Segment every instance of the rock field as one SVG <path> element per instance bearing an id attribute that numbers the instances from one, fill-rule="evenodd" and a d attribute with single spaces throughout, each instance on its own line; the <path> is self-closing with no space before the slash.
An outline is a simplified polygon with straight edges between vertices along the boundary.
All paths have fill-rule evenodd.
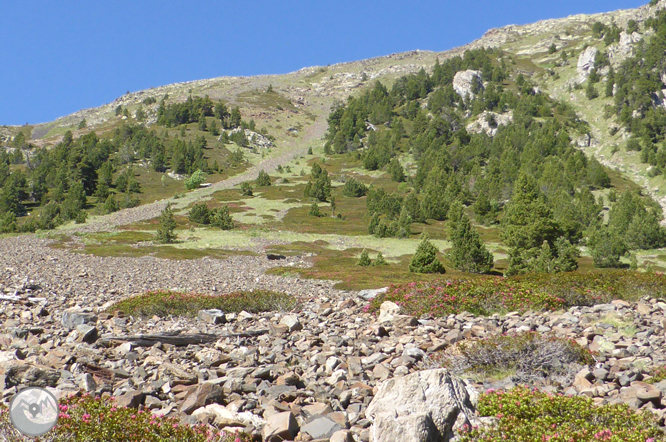
<path id="1" fill-rule="evenodd" d="M 114 395 L 121 406 L 144 407 L 154 413 L 179 415 L 186 422 L 207 422 L 229 428 L 240 428 L 263 435 L 264 440 L 309 440 L 354 441 L 388 440 L 372 422 L 395 411 L 404 425 L 388 426 L 396 431 L 419 425 L 411 418 L 462 424 L 472 419 L 474 398 L 484 389 L 512 387 L 512 379 L 480 383 L 461 383 L 444 371 L 422 371 L 436 366 L 431 356 L 464 339 L 530 331 L 571 338 L 595 352 L 596 366 L 580 367 L 566 379 L 536 384 L 541 389 L 591 397 L 598 403 L 627 402 L 631 407 L 649 409 L 663 418 L 666 411 L 666 382 L 647 384 L 652 368 L 666 363 L 666 303 L 652 298 L 633 304 L 622 301 L 591 307 L 575 307 L 566 312 L 495 315 L 485 318 L 463 313 L 443 318 L 417 318 L 401 314 L 396 304 L 384 303 L 378 316 L 367 312 L 368 293 L 336 291 L 329 282 L 272 277 L 262 273 L 275 263 L 263 257 L 235 257 L 225 260 L 170 261 L 151 258 L 99 258 L 46 247 L 46 240 L 25 236 L 0 240 L 0 363 L 0 400 L 7 401 L 24 384 L 48 386 L 61 395 L 83 390 Z M 160 287 L 207 293 L 262 288 L 285 291 L 302 299 L 295 311 L 261 314 L 201 312 L 197 318 L 138 319 L 104 313 L 112 301 Z M 387 392 L 381 385 L 390 380 L 395 387 L 389 391 L 408 391 L 414 376 L 443 379 L 437 397 L 455 397 L 469 404 L 465 415 L 459 414 L 460 407 L 443 416 L 427 405 L 426 395 L 410 407 L 420 407 L 420 414 L 401 413 L 399 399 L 414 395 Z M 200 344 L 180 345 L 176 338 L 205 337 Z M 441 435 L 454 431 L 442 423 Z M 302 266 L 300 258 L 290 257 L 289 261 Z"/>

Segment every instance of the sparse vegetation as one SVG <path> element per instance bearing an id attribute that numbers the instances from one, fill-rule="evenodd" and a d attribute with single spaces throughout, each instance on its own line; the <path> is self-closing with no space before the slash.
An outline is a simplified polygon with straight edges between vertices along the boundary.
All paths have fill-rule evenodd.
<path id="1" fill-rule="evenodd" d="M 656 417 L 647 411 L 639 412 L 631 410 L 626 404 L 596 406 L 590 398 L 583 396 L 574 397 L 561 395 L 553 395 L 522 387 L 518 387 L 510 391 L 489 391 L 479 397 L 478 411 L 481 416 L 491 416 L 497 418 L 496 424 L 482 428 L 469 429 L 461 437 L 462 442 L 497 442 L 509 440 L 540 441 L 566 441 L 595 442 L 599 441 L 650 442 L 663 441 L 663 435 L 656 424 Z"/>
<path id="2" fill-rule="evenodd" d="M 127 315 L 143 317 L 149 317 L 156 315 L 160 317 L 175 316 L 196 316 L 199 310 L 208 309 L 219 309 L 226 313 L 237 313 L 243 311 L 253 313 L 289 310 L 296 306 L 297 300 L 292 296 L 277 292 L 262 290 L 241 292 L 215 296 L 181 292 L 163 291 L 150 292 L 123 300 L 118 302 L 108 309 L 109 312 L 119 311 Z"/>

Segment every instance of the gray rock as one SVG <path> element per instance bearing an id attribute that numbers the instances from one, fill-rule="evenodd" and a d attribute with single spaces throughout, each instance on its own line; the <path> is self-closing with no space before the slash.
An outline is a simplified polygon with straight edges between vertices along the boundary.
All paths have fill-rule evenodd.
<path id="1" fill-rule="evenodd" d="M 205 323 L 213 325 L 222 324 L 226 323 L 226 319 L 225 315 L 223 311 L 218 309 L 210 309 L 206 310 L 200 310 L 197 315 L 198 319 Z"/>
<path id="2" fill-rule="evenodd" d="M 324 416 L 317 416 L 301 428 L 301 433 L 305 433 L 316 439 L 328 439 L 336 432 L 344 428 L 341 425 Z"/>
<path id="3" fill-rule="evenodd" d="M 454 377 L 445 369 L 424 370 L 407 376 L 390 379 L 381 384 L 365 414 L 375 421 L 370 430 L 370 440 L 374 442 L 394 441 L 409 442 L 424 442 L 436 440 L 448 441 L 453 437 L 454 431 L 461 429 L 464 424 L 475 425 L 474 404 L 477 399 L 477 393 L 462 381 Z"/>
<path id="4" fill-rule="evenodd" d="M 388 288 L 389 287 L 383 287 L 385 288 L 375 289 L 370 289 L 362 290 L 358 292 L 358 296 L 368 301 L 374 299 L 377 295 L 382 294 L 387 292 Z"/>
<path id="5" fill-rule="evenodd" d="M 76 330 L 79 335 L 77 339 L 83 342 L 90 344 L 94 343 L 98 339 L 99 335 L 98 331 L 96 327 L 85 324 L 81 324 L 76 326 Z"/>
<path id="6" fill-rule="evenodd" d="M 286 326 L 290 332 L 302 330 L 303 326 L 299 320 L 298 316 L 294 315 L 287 315 L 280 320 L 280 324 Z"/>
<path id="7" fill-rule="evenodd" d="M 75 307 L 66 310 L 63 314 L 61 322 L 64 328 L 69 331 L 75 329 L 77 325 L 88 324 L 94 325 L 97 321 L 97 316 L 92 313 L 87 312 L 83 312 L 79 307 Z"/>
<path id="8" fill-rule="evenodd" d="M 288 412 L 277 413 L 268 417 L 265 425 L 263 429 L 263 437 L 265 442 L 280 442 L 286 440 L 293 440 L 299 429 L 298 424 L 294 416 L 291 412 L 287 411 Z"/>
<path id="9" fill-rule="evenodd" d="M 472 100 L 475 95 L 473 91 L 484 88 L 481 76 L 481 71 L 473 70 L 467 70 L 465 71 L 460 71 L 455 74 L 453 81 L 453 87 L 456 93 L 463 98 L 468 97 Z"/>

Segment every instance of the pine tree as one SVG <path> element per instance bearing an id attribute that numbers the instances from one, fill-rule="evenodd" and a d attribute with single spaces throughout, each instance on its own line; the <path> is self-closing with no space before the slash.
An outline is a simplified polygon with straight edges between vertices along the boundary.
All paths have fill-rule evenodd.
<path id="1" fill-rule="evenodd" d="M 231 230 L 236 226 L 230 214 L 228 205 L 224 205 L 211 211 L 210 216 L 210 222 L 212 226 L 217 227 L 223 230 Z"/>
<path id="2" fill-rule="evenodd" d="M 357 263 L 358 266 L 366 267 L 371 265 L 371 261 L 368 254 L 367 250 L 364 249 Z"/>
<path id="3" fill-rule="evenodd" d="M 463 214 L 456 224 L 456 227 L 451 237 L 452 245 L 452 249 L 449 253 L 448 258 L 456 269 L 466 272 L 475 273 L 488 273 L 491 269 L 493 265 L 493 255 L 487 249 L 481 240 L 479 234 L 471 225 L 469 218 Z"/>
<path id="4" fill-rule="evenodd" d="M 256 185 L 259 187 L 266 186 L 270 186 L 271 184 L 271 180 L 269 175 L 262 169 L 259 173 L 257 178 L 256 181 Z"/>
<path id="5" fill-rule="evenodd" d="M 320 209 L 316 202 L 313 202 L 311 206 L 310 207 L 308 214 L 309 216 L 318 217 L 322 217 L 324 216 L 320 210 Z"/>
<path id="6" fill-rule="evenodd" d="M 167 244 L 172 243 L 176 240 L 177 236 L 175 232 L 176 224 L 171 207 L 170 202 L 162 212 L 159 220 L 159 224 L 156 236 L 156 241 L 160 243 Z"/>
<path id="7" fill-rule="evenodd" d="M 381 266 L 388 265 L 388 264 L 385 260 L 382 253 L 380 252 L 379 251 L 376 259 L 375 262 L 372 263 L 373 266 Z"/>
<path id="8" fill-rule="evenodd" d="M 421 241 L 417 248 L 416 252 L 412 258 L 409 267 L 410 272 L 417 273 L 445 273 L 445 269 L 441 262 L 436 258 L 437 251 L 436 247 L 429 241 L 427 234 L 423 233 Z"/>

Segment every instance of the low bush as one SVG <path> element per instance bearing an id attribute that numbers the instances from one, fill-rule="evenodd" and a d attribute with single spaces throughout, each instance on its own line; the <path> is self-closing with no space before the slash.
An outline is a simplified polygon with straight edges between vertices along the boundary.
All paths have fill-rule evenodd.
<path id="1" fill-rule="evenodd" d="M 222 295 L 203 295 L 199 294 L 168 291 L 155 291 L 132 297 L 118 302 L 109 308 L 108 312 L 120 311 L 127 315 L 149 317 L 156 315 L 160 317 L 172 316 L 195 316 L 200 309 L 219 309 L 227 313 L 246 311 L 252 313 L 287 310 L 294 308 L 297 304 L 297 300 L 293 296 L 282 293 L 264 290 L 248 291 Z"/>
<path id="2" fill-rule="evenodd" d="M 417 316 L 423 315 L 444 316 L 465 311 L 479 315 L 487 315 L 512 311 L 565 309 L 574 306 L 589 306 L 617 299 L 635 301 L 645 296 L 659 296 L 666 291 L 666 275 L 655 273 L 644 273 L 622 270 L 614 270 L 601 273 L 568 272 L 555 274 L 528 274 L 511 277 L 479 277 L 471 279 L 452 279 L 447 281 L 417 282 L 390 286 L 386 293 L 378 295 L 371 303 L 370 310 L 377 311 L 383 301 L 392 301 L 402 306 L 406 313 Z"/>
<path id="3" fill-rule="evenodd" d="M 499 377 L 504 374 L 511 374 L 515 381 L 528 383 L 557 375 L 567 376 L 575 374 L 581 366 L 595 363 L 591 352 L 570 339 L 530 332 L 525 333 L 495 335 L 487 338 L 463 341 L 441 354 L 441 364 L 456 374 L 479 377 L 483 379 Z"/>
<path id="4" fill-rule="evenodd" d="M 185 184 L 186 189 L 191 190 L 199 188 L 205 181 L 206 177 L 204 173 L 200 170 L 196 170 L 189 178 L 185 180 L 184 184 Z"/>
<path id="5" fill-rule="evenodd" d="M 250 435 L 225 433 L 207 425 L 191 425 L 181 424 L 178 418 L 153 416 L 150 411 L 116 407 L 113 400 L 97 398 L 84 395 L 83 397 L 73 397 L 60 400 L 60 413 L 58 424 L 49 433 L 36 439 L 23 436 L 13 427 L 9 419 L 7 408 L 0 404 L 0 440 L 11 442 L 25 442 L 30 441 L 53 442 L 163 442 L 169 441 L 190 442 L 252 442 Z"/>
<path id="6" fill-rule="evenodd" d="M 489 427 L 468 429 L 461 434 L 460 442 L 497 442 L 512 441 L 535 442 L 596 442 L 601 441 L 624 442 L 655 442 L 664 441 L 664 434 L 656 427 L 656 417 L 648 411 L 638 412 L 633 411 L 625 404 L 596 406 L 591 399 L 583 396 L 574 397 L 559 395 L 555 396 L 522 387 L 518 387 L 508 392 L 490 390 L 480 396 L 477 410 L 481 416 L 497 418 L 496 423 Z"/>

